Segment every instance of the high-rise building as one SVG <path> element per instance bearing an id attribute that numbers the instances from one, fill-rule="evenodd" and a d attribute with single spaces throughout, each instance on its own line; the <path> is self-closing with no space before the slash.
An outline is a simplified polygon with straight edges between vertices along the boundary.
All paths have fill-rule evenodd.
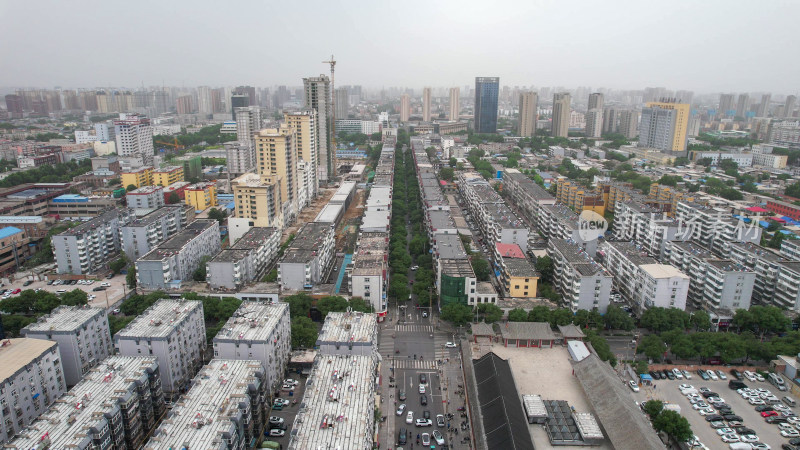
<path id="1" fill-rule="evenodd" d="M 428 122 L 431 118 L 431 88 L 426 86 L 423 90 L 423 97 L 422 101 L 423 107 L 423 121 Z"/>
<path id="2" fill-rule="evenodd" d="M 739 117 L 744 118 L 749 108 L 749 94 L 745 93 L 741 93 L 738 97 L 736 111 L 735 117 Z"/>
<path id="3" fill-rule="evenodd" d="M 274 179 L 280 184 L 281 197 L 284 201 L 283 212 L 285 223 L 290 223 L 298 213 L 297 194 L 297 167 L 296 163 L 297 151 L 295 145 L 295 133 L 293 128 L 284 123 L 279 129 L 264 129 L 255 135 L 255 143 L 257 162 L 257 173 L 263 177 Z"/>
<path id="4" fill-rule="evenodd" d="M 556 137 L 568 137 L 568 133 L 570 118 L 570 113 L 571 95 L 566 92 L 554 94 L 552 114 L 551 136 Z"/>
<path id="5" fill-rule="evenodd" d="M 249 86 L 237 86 L 233 91 L 233 95 L 246 95 L 248 98 L 248 104 L 243 106 L 254 106 L 257 104 L 256 97 L 256 91 L 255 87 Z"/>
<path id="6" fill-rule="evenodd" d="M 585 131 L 586 137 L 593 138 L 601 138 L 603 121 L 603 111 L 604 97 L 602 93 L 594 93 L 589 96 L 587 115 L 585 117 L 586 122 Z"/>
<path id="7" fill-rule="evenodd" d="M 335 117 L 338 119 L 348 119 L 349 101 L 349 97 L 348 92 L 346 88 L 336 88 L 336 99 L 335 104 L 336 112 Z"/>
<path id="8" fill-rule="evenodd" d="M 783 116 L 787 118 L 793 117 L 793 115 L 796 103 L 796 99 L 797 99 L 795 95 L 790 95 L 786 97 L 783 112 Z"/>
<path id="9" fill-rule="evenodd" d="M 236 121 L 236 108 L 245 108 L 250 106 L 250 100 L 247 94 L 234 93 L 231 97 L 231 108 L 232 120 Z"/>
<path id="10" fill-rule="evenodd" d="M 735 114 L 734 101 L 734 94 L 720 94 L 718 112 L 717 111 L 718 117 L 731 116 Z"/>
<path id="11" fill-rule="evenodd" d="M 253 145 L 243 142 L 233 141 L 224 143 L 224 147 L 226 151 L 227 163 L 227 171 L 232 174 L 236 175 L 254 171 L 256 166 L 255 149 Z"/>
<path id="12" fill-rule="evenodd" d="M 317 113 L 314 109 L 310 110 L 286 113 L 285 118 L 286 124 L 295 132 L 295 145 L 296 149 L 298 197 L 298 207 L 302 209 L 316 196 L 319 189 L 319 181 L 317 177 L 316 163 L 317 159 Z"/>
<path id="13" fill-rule="evenodd" d="M 761 102 L 758 109 L 757 114 L 758 117 L 767 117 L 769 113 L 769 108 L 771 100 L 771 94 L 763 94 L 761 98 Z"/>
<path id="14" fill-rule="evenodd" d="M 152 166 L 154 159 L 153 131 L 150 120 L 137 114 L 120 114 L 119 119 L 114 120 L 116 143 L 116 148 L 119 155 L 124 157 L 129 156 L 139 156 L 145 166 Z"/>
<path id="15" fill-rule="evenodd" d="M 680 102 L 684 103 L 691 104 L 693 99 L 693 91 L 685 90 L 679 90 L 677 91 L 676 92 L 676 97 Z"/>
<path id="16" fill-rule="evenodd" d="M 212 97 L 212 89 L 207 86 L 201 86 L 197 88 L 198 106 L 198 112 L 201 114 L 211 114 L 215 111 L 213 110 Z"/>
<path id="17" fill-rule="evenodd" d="M 619 123 L 618 132 L 628 139 L 636 138 L 639 134 L 639 123 L 640 115 L 639 111 L 633 110 L 624 110 L 619 112 Z"/>
<path id="18" fill-rule="evenodd" d="M 531 137 L 535 135 L 537 121 L 538 95 L 536 92 L 522 92 L 519 97 L 519 135 L 523 137 Z"/>
<path id="19" fill-rule="evenodd" d="M 177 98 L 176 101 L 176 106 L 177 114 L 190 114 L 195 112 L 194 103 L 194 98 L 190 95 L 185 95 Z"/>
<path id="20" fill-rule="evenodd" d="M 261 177 L 253 173 L 247 173 L 232 181 L 235 201 L 235 218 L 229 218 L 229 226 L 233 228 L 236 223 L 242 222 L 246 225 L 258 227 L 274 227 L 282 229 L 283 225 L 282 204 L 280 183 L 268 177 Z"/>
<path id="21" fill-rule="evenodd" d="M 618 110 L 614 108 L 605 108 L 603 114 L 603 126 L 602 130 L 603 134 L 617 133 L 618 127 Z"/>
<path id="22" fill-rule="evenodd" d="M 409 120 L 410 112 L 410 98 L 409 94 L 402 94 L 401 98 L 400 115 L 400 122 L 406 122 Z"/>
<path id="23" fill-rule="evenodd" d="M 450 89 L 449 94 L 449 119 L 452 121 L 456 121 L 459 119 L 460 111 L 460 90 L 457 86 Z"/>
<path id="24" fill-rule="evenodd" d="M 475 82 L 474 124 L 475 133 L 496 133 L 497 129 L 498 102 L 499 90 L 499 77 L 476 77 Z"/>
<path id="25" fill-rule="evenodd" d="M 330 179 L 335 178 L 335 168 L 332 168 L 332 152 L 329 145 L 329 135 L 331 110 L 330 99 L 330 80 L 328 76 L 324 75 L 317 77 L 303 78 L 304 86 L 304 103 L 306 108 L 310 108 L 317 111 L 317 146 L 318 156 L 317 163 L 318 177 L 320 181 L 326 182 Z"/>
<path id="26" fill-rule="evenodd" d="M 23 114 L 23 104 L 22 97 L 18 95 L 13 94 L 5 95 L 6 108 L 8 112 L 11 116 L 11 118 L 22 118 Z"/>
<path id="27" fill-rule="evenodd" d="M 639 147 L 652 148 L 665 152 L 682 153 L 686 151 L 689 114 L 691 105 L 683 103 L 675 103 L 674 99 L 665 99 L 665 101 L 653 102 L 648 102 L 642 112 L 642 117 L 639 134 Z"/>
<path id="28" fill-rule="evenodd" d="M 235 108 L 235 113 L 237 128 L 237 141 L 253 146 L 253 135 L 261 130 L 262 119 L 261 108 L 257 106 L 252 106 L 250 107 L 243 107 Z"/>

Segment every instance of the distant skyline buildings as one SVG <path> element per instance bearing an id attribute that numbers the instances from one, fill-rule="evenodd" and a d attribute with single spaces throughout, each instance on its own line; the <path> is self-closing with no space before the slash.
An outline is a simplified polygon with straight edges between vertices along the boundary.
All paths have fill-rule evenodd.
<path id="1" fill-rule="evenodd" d="M 568 137 L 569 123 L 570 121 L 571 95 L 566 92 L 555 93 L 553 99 L 552 117 L 551 128 L 551 136 L 556 137 Z"/>
<path id="2" fill-rule="evenodd" d="M 460 88 L 454 87 L 449 89 L 449 113 L 448 118 L 452 121 L 456 121 L 459 119 L 460 111 Z"/>
<path id="3" fill-rule="evenodd" d="M 499 96 L 499 77 L 475 77 L 475 84 L 474 119 L 474 129 L 476 133 L 496 133 L 497 129 L 498 104 Z"/>
<path id="4" fill-rule="evenodd" d="M 538 116 L 537 112 L 538 108 L 538 94 L 535 92 L 524 92 L 520 94 L 519 101 L 519 135 L 523 137 L 531 137 L 535 135 L 536 127 Z"/>
<path id="5" fill-rule="evenodd" d="M 423 121 L 428 122 L 431 120 L 431 88 L 426 86 L 423 90 L 423 97 L 422 101 L 423 113 Z"/>

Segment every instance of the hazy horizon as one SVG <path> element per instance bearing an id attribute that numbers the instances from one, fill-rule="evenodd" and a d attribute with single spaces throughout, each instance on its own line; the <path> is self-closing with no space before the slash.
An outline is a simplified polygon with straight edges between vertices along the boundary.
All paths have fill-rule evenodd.
<path id="1" fill-rule="evenodd" d="M 508 1 L 467 4 L 459 2 L 404 2 L 400 4 L 312 1 L 275 6 L 248 0 L 225 5 L 204 1 L 118 3 L 89 1 L 35 3 L 12 0 L 0 3 L 0 12 L 10 44 L 0 48 L 0 58 L 5 62 L 0 87 L 71 88 L 165 86 L 300 86 L 302 78 L 330 72 L 324 61 L 336 55 L 336 85 L 360 85 L 374 90 L 383 87 L 441 87 L 474 85 L 475 76 L 498 76 L 504 86 L 581 87 L 633 90 L 656 86 L 705 94 L 721 92 L 771 92 L 778 95 L 797 93 L 800 60 L 791 56 L 800 41 L 793 24 L 800 15 L 800 2 L 778 1 L 755 4 L 740 0 L 695 2 L 680 0 L 653 6 L 630 0 L 607 2 Z"/>

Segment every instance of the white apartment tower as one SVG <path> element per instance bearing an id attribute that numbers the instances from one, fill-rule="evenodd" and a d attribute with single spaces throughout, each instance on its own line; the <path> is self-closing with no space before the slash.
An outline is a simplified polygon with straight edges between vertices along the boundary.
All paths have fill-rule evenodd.
<path id="1" fill-rule="evenodd" d="M 119 119 L 114 120 L 115 133 L 116 139 L 116 148 L 119 155 L 123 157 L 129 157 L 131 156 L 140 157 L 144 166 L 152 166 L 154 161 L 153 131 L 150 120 L 137 114 L 120 114 Z"/>
<path id="2" fill-rule="evenodd" d="M 104 308 L 93 308 L 73 306 L 60 306 L 47 315 L 40 317 L 37 322 L 30 324 L 21 330 L 21 334 L 28 338 L 41 339 L 57 342 L 67 385 L 71 387 L 77 384 L 87 372 L 99 362 L 113 353 L 113 344 L 111 338 L 107 313 Z"/>
<path id="3" fill-rule="evenodd" d="M 400 122 L 408 122 L 410 115 L 410 96 L 407 94 L 402 94 L 401 98 L 400 115 Z"/>
<path id="4" fill-rule="evenodd" d="M 117 354 L 127 356 L 156 356 L 161 372 L 164 393 L 177 393 L 186 387 L 202 364 L 206 348 L 206 332 L 202 302 L 179 299 L 162 299 L 150 307 L 114 336 L 114 342 Z"/>
<path id="5" fill-rule="evenodd" d="M 255 148 L 253 143 L 234 141 L 223 143 L 226 152 L 227 160 L 227 169 L 230 174 L 238 175 L 254 171 L 256 166 L 256 157 Z"/>
<path id="6" fill-rule="evenodd" d="M 552 114 L 551 136 L 556 137 L 568 137 L 568 133 L 570 120 L 570 113 L 571 95 L 568 93 L 558 93 L 554 94 Z"/>
<path id="7" fill-rule="evenodd" d="M 586 116 L 585 115 L 586 123 L 585 134 L 587 138 L 597 138 L 601 137 L 603 125 L 603 111 L 604 97 L 602 93 L 594 93 L 589 96 L 588 108 Z"/>
<path id="8" fill-rule="evenodd" d="M 332 151 L 329 145 L 329 133 L 331 110 L 330 98 L 331 99 L 329 76 L 321 75 L 317 77 L 304 78 L 305 107 L 313 109 L 317 111 L 317 144 L 318 156 L 316 161 L 319 180 L 325 182 L 331 178 L 335 178 L 334 170 L 331 166 L 332 164 L 331 157 Z"/>

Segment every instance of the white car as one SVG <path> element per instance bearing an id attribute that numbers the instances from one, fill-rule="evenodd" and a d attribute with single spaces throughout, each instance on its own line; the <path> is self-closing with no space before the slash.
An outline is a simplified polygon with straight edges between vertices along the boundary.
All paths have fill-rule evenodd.
<path id="1" fill-rule="evenodd" d="M 760 439 L 757 435 L 753 434 L 745 434 L 739 436 L 741 442 L 750 443 L 754 443 L 759 441 Z"/>
<path id="2" fill-rule="evenodd" d="M 104 282 L 99 285 L 105 287 L 110 287 L 110 283 L 106 282 Z"/>
<path id="3" fill-rule="evenodd" d="M 698 410 L 702 409 L 709 408 L 709 406 L 707 403 L 703 402 L 699 402 L 692 405 L 693 409 Z"/>
<path id="4" fill-rule="evenodd" d="M 683 391 L 693 390 L 695 388 L 691 385 L 687 384 L 680 384 L 679 387 L 680 390 Z"/>
<path id="5" fill-rule="evenodd" d="M 423 384 L 419 384 L 419 393 L 421 394 L 425 394 L 426 390 L 425 385 Z"/>
<path id="6" fill-rule="evenodd" d="M 738 442 L 740 441 L 738 435 L 734 434 L 726 434 L 721 436 L 722 441 L 726 443 L 733 443 Z"/>
<path id="7" fill-rule="evenodd" d="M 706 400 L 709 403 L 725 403 L 725 400 L 719 397 L 711 397 Z"/>
<path id="8" fill-rule="evenodd" d="M 760 405 L 765 405 L 765 403 L 763 399 L 757 398 L 752 397 L 748 399 L 748 403 L 751 405 L 755 406 Z"/>
<path id="9" fill-rule="evenodd" d="M 786 431 L 784 430 L 791 431 L 796 431 L 794 427 L 792 425 L 785 423 L 780 423 L 776 425 L 778 425 L 778 429 L 782 431 Z"/>
<path id="10" fill-rule="evenodd" d="M 744 377 L 748 379 L 749 381 L 754 382 L 756 381 L 756 378 L 754 373 L 750 371 L 745 371 L 742 373 Z"/>
<path id="11" fill-rule="evenodd" d="M 707 370 L 706 372 L 709 377 L 714 381 L 718 381 L 719 379 L 719 378 L 716 373 L 712 370 Z"/>
<path id="12" fill-rule="evenodd" d="M 721 428 L 716 430 L 717 434 L 721 436 L 727 434 L 734 434 L 737 432 L 733 429 L 728 427 L 724 428 Z"/>
<path id="13" fill-rule="evenodd" d="M 423 433 L 421 439 L 423 447 L 424 446 L 430 446 L 430 435 L 427 433 Z"/>
<path id="14" fill-rule="evenodd" d="M 789 423 L 795 426 L 800 425 L 800 417 L 794 416 L 787 418 L 788 423 Z"/>
<path id="15" fill-rule="evenodd" d="M 720 380 L 727 380 L 727 376 L 720 370 L 716 370 L 716 374 L 717 374 Z"/>
<path id="16" fill-rule="evenodd" d="M 415 271 L 419 269 L 419 266 L 417 265 L 415 265 L 410 267 L 410 270 Z"/>
<path id="17" fill-rule="evenodd" d="M 676 368 L 675 367 L 672 371 L 676 378 L 676 379 L 681 380 L 683 379 L 683 374 L 681 370 Z"/>
<path id="18" fill-rule="evenodd" d="M 414 423 L 413 411 L 409 411 L 406 418 L 406 422 L 407 424 L 411 424 Z"/>
<path id="19" fill-rule="evenodd" d="M 682 371 L 685 379 L 687 380 L 691 380 L 692 378 L 692 377 L 689 371 L 685 370 Z"/>
<path id="20" fill-rule="evenodd" d="M 445 444 L 445 441 L 442 435 L 437 429 L 432 432 L 432 436 L 436 442 L 440 446 Z"/>
<path id="21" fill-rule="evenodd" d="M 771 392 L 769 389 L 763 388 L 755 388 L 757 389 L 753 389 L 760 394 L 771 394 Z"/>
<path id="22" fill-rule="evenodd" d="M 296 386 L 299 384 L 299 381 L 292 379 L 288 378 L 283 381 L 283 384 L 290 384 Z"/>
<path id="23" fill-rule="evenodd" d="M 762 382 L 766 381 L 765 380 L 765 378 L 761 375 L 757 373 L 754 373 L 754 375 L 757 381 Z"/>
<path id="24" fill-rule="evenodd" d="M 269 431 L 269 436 L 272 437 L 281 437 L 285 436 L 285 431 L 280 429 L 273 429 Z"/>
<path id="25" fill-rule="evenodd" d="M 445 347 L 450 348 L 455 348 L 458 346 L 455 343 L 451 342 L 447 342 L 445 345 Z"/>
<path id="26" fill-rule="evenodd" d="M 421 418 L 416 420 L 415 425 L 417 427 L 425 427 L 432 426 L 433 422 L 429 419 L 428 419 Z"/>
<path id="27" fill-rule="evenodd" d="M 780 435 L 786 438 L 796 438 L 800 437 L 800 433 L 797 430 L 793 429 L 791 430 L 781 430 Z"/>
<path id="28" fill-rule="evenodd" d="M 758 442 L 754 442 L 756 443 L 751 443 L 751 448 L 754 450 L 771 450 L 770 446 L 764 443 Z"/>
<path id="29" fill-rule="evenodd" d="M 640 390 L 640 389 L 636 382 L 632 380 L 631 379 L 628 383 L 629 386 L 631 390 L 635 392 L 639 392 Z"/>
<path id="30" fill-rule="evenodd" d="M 716 414 L 716 411 L 712 408 L 710 407 L 706 407 L 708 408 L 700 409 L 697 411 L 701 414 L 699 415 L 706 416 Z"/>

